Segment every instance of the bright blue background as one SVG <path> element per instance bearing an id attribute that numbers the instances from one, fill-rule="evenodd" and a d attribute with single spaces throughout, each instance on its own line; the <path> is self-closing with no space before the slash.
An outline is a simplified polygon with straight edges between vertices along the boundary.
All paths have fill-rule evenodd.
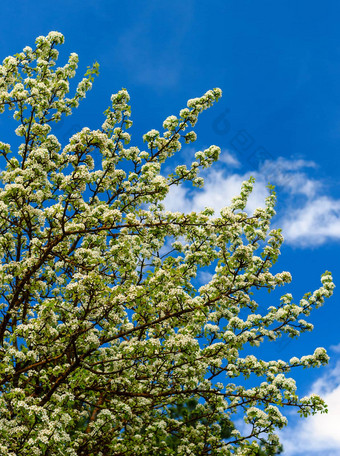
<path id="1" fill-rule="evenodd" d="M 223 88 L 223 98 L 216 106 L 202 115 L 196 129 L 199 135 L 197 150 L 212 143 L 229 149 L 233 133 L 243 128 L 254 138 L 256 145 L 265 147 L 273 159 L 279 158 L 313 160 L 318 165 L 316 177 L 323 182 L 326 194 L 333 199 L 340 198 L 339 172 L 340 124 L 340 30 L 339 25 L 340 5 L 338 1 L 269 1 L 262 0 L 160 1 L 15 1 L 1 0 L 0 59 L 21 51 L 26 44 L 33 46 L 35 37 L 56 29 L 64 34 L 67 41 L 61 50 L 61 62 L 65 60 L 69 52 L 78 52 L 80 59 L 79 78 L 94 61 L 100 62 L 100 77 L 95 79 L 94 87 L 73 117 L 67 119 L 68 131 L 87 126 L 99 129 L 111 94 L 123 87 L 127 88 L 131 96 L 133 128 L 133 143 L 141 144 L 141 135 L 152 128 L 159 129 L 164 118 L 185 106 L 187 99 L 197 96 L 214 87 Z M 283 246 L 279 269 L 292 271 L 293 284 L 287 288 L 298 299 L 306 292 L 319 287 L 319 277 L 325 269 L 331 270 L 336 284 L 340 284 L 339 240 L 330 238 L 317 247 Z M 338 292 L 310 317 L 316 331 L 289 345 L 277 345 L 268 356 L 286 358 L 311 353 L 318 346 L 330 347 L 339 343 L 338 325 L 339 319 Z M 325 372 L 321 370 L 304 370 L 295 375 L 302 395 L 308 391 L 314 379 Z M 216 129 L 216 120 L 228 110 L 226 117 L 231 128 L 227 133 Z M 0 139 L 6 140 L 10 123 L 0 118 Z M 242 173 L 252 169 L 246 156 L 235 153 L 241 164 Z M 279 211 L 284 208 L 285 198 L 278 189 Z M 330 370 L 339 355 L 330 353 L 333 357 Z"/>

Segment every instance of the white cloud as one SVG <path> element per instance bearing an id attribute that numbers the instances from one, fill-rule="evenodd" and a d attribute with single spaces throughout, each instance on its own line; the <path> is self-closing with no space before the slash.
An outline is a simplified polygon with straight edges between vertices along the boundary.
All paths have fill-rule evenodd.
<path id="1" fill-rule="evenodd" d="M 241 164 L 240 163 L 237 159 L 232 152 L 227 149 L 222 149 L 220 154 L 219 161 L 228 165 L 232 167 L 240 167 Z"/>
<path id="2" fill-rule="evenodd" d="M 300 247 L 317 246 L 322 244 L 330 240 L 340 240 L 340 200 L 336 200 L 327 195 L 319 196 L 323 189 L 323 182 L 309 177 L 306 172 L 306 168 L 316 168 L 316 164 L 312 161 L 300 160 L 288 160 L 281 157 L 276 160 L 269 162 L 265 162 L 260 170 L 265 176 L 272 175 L 274 184 L 277 185 L 279 191 L 284 192 L 290 196 L 283 213 L 279 214 L 280 217 L 277 225 L 283 228 L 283 232 L 286 242 Z M 302 201 L 297 202 L 297 196 L 304 197 Z"/>
<path id="3" fill-rule="evenodd" d="M 232 198 L 239 194 L 242 182 L 253 175 L 256 180 L 253 193 L 250 198 L 247 207 L 248 212 L 252 213 L 256 207 L 264 207 L 264 200 L 268 193 L 266 186 L 268 182 L 276 186 L 279 198 L 284 201 L 285 205 L 281 205 L 281 210 L 274 225 L 283 228 L 283 233 L 287 243 L 302 247 L 317 246 L 331 240 L 340 240 L 340 201 L 326 195 L 322 196 L 323 188 L 323 182 L 307 175 L 307 170 L 316 168 L 316 164 L 312 161 L 300 160 L 290 160 L 280 157 L 275 160 L 267 161 L 258 169 L 243 174 L 231 171 L 231 168 L 240 166 L 238 162 L 227 149 L 221 152 L 221 162 L 228 165 L 224 170 L 213 167 L 203 174 L 205 181 L 204 189 L 190 189 L 184 186 L 172 188 L 165 202 L 168 209 L 186 212 L 202 210 L 206 207 L 212 207 L 218 215 L 221 208 L 230 204 Z"/>
<path id="4" fill-rule="evenodd" d="M 237 196 L 240 192 L 241 186 L 243 181 L 249 178 L 249 175 L 232 174 L 225 176 L 223 171 L 211 168 L 204 176 L 205 184 L 203 189 L 191 189 L 182 186 L 176 187 L 172 187 L 165 201 L 165 205 L 168 210 L 188 212 L 202 210 L 206 207 L 212 207 L 217 213 L 224 207 L 230 204 L 233 197 Z M 251 213 L 258 207 L 264 206 L 266 197 L 268 193 L 264 182 L 258 181 L 251 196 L 248 201 L 247 210 Z"/>
<path id="5" fill-rule="evenodd" d="M 309 200 L 303 207 L 296 209 L 292 209 L 289 214 L 282 220 L 283 232 L 286 240 L 290 243 L 302 246 L 315 245 L 320 245 L 329 240 L 340 240 L 340 200 L 335 200 L 329 197 L 325 196 Z"/>
<path id="6" fill-rule="evenodd" d="M 164 201 L 165 206 L 167 210 L 175 212 L 180 211 L 178 212 L 183 212 L 187 213 L 192 211 L 192 203 L 188 196 L 188 189 L 182 185 L 180 186 L 172 186 L 169 193 Z"/>
<path id="7" fill-rule="evenodd" d="M 331 344 L 330 349 L 336 353 L 340 353 L 340 343 L 336 345 L 332 345 Z"/>
<path id="8" fill-rule="evenodd" d="M 308 196 L 313 196 L 315 192 L 320 186 L 319 182 L 307 178 L 305 174 L 299 170 L 305 167 L 315 167 L 315 163 L 302 160 L 294 160 L 290 161 L 286 159 L 281 158 L 271 161 L 266 161 L 259 169 L 242 174 L 236 173 L 228 173 L 224 170 L 212 168 L 202 174 L 205 180 L 205 184 L 203 190 L 192 190 L 182 187 L 172 188 L 170 194 L 166 200 L 166 204 L 168 209 L 188 212 L 201 210 L 208 206 L 214 208 L 217 212 L 230 203 L 233 197 L 237 196 L 240 192 L 242 182 L 249 179 L 250 175 L 254 176 L 256 180 L 253 192 L 249 199 L 247 208 L 251 213 L 258 207 L 263 207 L 265 198 L 268 194 L 266 187 L 269 181 L 273 184 L 284 188 L 287 193 L 299 193 Z M 221 151 L 220 162 L 227 164 L 233 167 L 238 167 L 241 163 L 226 149 Z M 188 152 L 191 152 L 191 148 L 188 148 Z"/>
<path id="9" fill-rule="evenodd" d="M 314 393 L 318 394 L 324 399 L 328 406 L 328 414 L 319 414 L 303 419 L 302 417 L 294 426 L 288 424 L 287 428 L 280 432 L 280 438 L 284 448 L 283 456 L 339 456 L 340 452 L 340 434 L 339 430 L 340 416 L 340 361 L 336 367 L 316 381 L 312 386 L 310 393 Z"/>
<path id="10" fill-rule="evenodd" d="M 314 179 L 309 178 L 304 170 L 307 168 L 316 168 L 315 162 L 298 159 L 299 160 L 290 160 L 280 157 L 278 159 L 264 162 L 264 163 L 258 171 L 257 174 L 261 176 L 264 180 L 269 181 L 273 184 L 276 185 L 292 195 L 300 194 L 310 198 L 315 196 L 322 186 L 320 182 Z"/>
<path id="11" fill-rule="evenodd" d="M 310 168 L 316 168 L 317 166 L 315 162 L 301 159 L 296 159 L 292 160 L 282 157 L 280 157 L 276 160 L 274 160 L 278 165 L 281 169 L 288 171 L 294 171 L 309 167 Z"/>
<path id="12" fill-rule="evenodd" d="M 205 284 L 211 281 L 214 275 L 206 271 L 199 271 L 199 279 L 200 283 Z"/>

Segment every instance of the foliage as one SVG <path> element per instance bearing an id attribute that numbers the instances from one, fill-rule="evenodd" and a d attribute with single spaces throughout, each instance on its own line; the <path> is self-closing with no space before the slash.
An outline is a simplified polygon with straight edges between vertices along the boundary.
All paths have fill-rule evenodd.
<path id="1" fill-rule="evenodd" d="M 332 294 L 333 285 L 330 273 L 323 274 L 321 288 L 294 304 L 291 295 L 285 294 L 279 303 L 263 310 L 251 294 L 261 288 L 271 290 L 292 280 L 288 272 L 273 274 L 269 270 L 277 260 L 283 239 L 280 230 L 269 230 L 276 197 L 272 190 L 265 205 L 249 216 L 245 211 L 247 199 L 252 190 L 253 178 L 243 183 L 240 195 L 216 216 L 211 209 L 189 214 L 165 211 L 162 202 L 172 187 L 187 182 L 199 187 L 204 183 L 198 172 L 217 161 L 220 150 L 216 146 L 197 152 L 191 166 L 181 165 L 165 176 L 161 165 L 171 166 L 171 157 L 180 150 L 181 144 L 195 141 L 194 126 L 200 113 L 221 97 L 220 89 L 211 90 L 201 97 L 190 100 L 178 117 L 170 116 L 163 122 L 164 132 L 152 130 L 144 135 L 146 150 L 128 146 L 130 136 L 127 130 L 131 125 L 128 92 L 124 89 L 113 95 L 102 126 L 97 130 L 83 129 L 72 136 L 64 148 L 52 132 L 56 122 L 70 114 L 91 87 L 98 66 L 89 69 L 78 85 L 73 97 L 68 97 L 70 80 L 75 76 L 78 58 L 73 52 L 65 66 L 56 67 L 57 47 L 64 39 L 60 33 L 52 32 L 46 37 L 37 37 L 35 48 L 25 47 L 22 53 L 5 59 L 0 67 L 0 113 L 9 107 L 19 125 L 15 131 L 21 142 L 17 151 L 4 141 L 0 143 L 4 165 L 1 174 L 0 205 L 0 286 L 1 290 L 0 355 L 0 452 L 2 456 L 26 455 L 89 456 L 170 454 L 185 455 L 249 455 L 258 453 L 260 438 L 265 442 L 264 448 L 274 452 L 279 442 L 275 432 L 287 423 L 280 410 L 284 406 L 295 407 L 304 416 L 326 409 L 319 396 L 298 398 L 294 380 L 286 376 L 294 366 L 313 367 L 328 363 L 328 357 L 324 349 L 318 347 L 313 354 L 287 361 L 258 359 L 251 353 L 265 340 L 275 341 L 284 334 L 294 337 L 314 327 L 303 318 Z M 228 430 L 225 426 L 239 411 L 251 431 Z M 215 267 L 215 274 L 209 282 L 197 288 L 197 275 L 202 267 Z M 189 408 L 186 416 L 174 411 L 184 402 Z M 193 414 L 196 424 L 183 420 Z M 176 434 L 181 440 L 174 450 Z M 248 354 L 242 357 L 239 352 L 244 348 Z M 249 378 L 248 383 L 234 378 Z M 190 410 L 190 398 L 196 406 Z"/>
<path id="2" fill-rule="evenodd" d="M 195 427 L 199 423 L 210 426 L 207 418 L 202 418 L 197 411 L 198 401 L 192 397 L 182 402 L 169 409 L 169 416 Z M 235 428 L 234 424 L 229 419 L 222 415 L 218 424 L 220 427 L 220 439 L 230 439 L 232 436 L 232 432 Z M 171 434 L 167 439 L 167 444 L 176 452 L 178 447 L 185 436 L 181 436 L 180 429 Z M 282 445 L 278 449 L 273 451 L 264 449 L 260 447 L 258 450 L 254 450 L 253 455 L 256 456 L 273 456 L 281 453 L 282 449 Z"/>
<path id="3" fill-rule="evenodd" d="M 209 417 L 204 417 L 198 411 L 198 400 L 194 398 L 189 398 L 183 402 L 179 403 L 174 406 L 169 408 L 169 417 L 179 422 L 181 426 L 176 427 L 167 438 L 166 441 L 167 445 L 177 454 L 177 450 L 181 443 L 185 437 L 187 426 L 196 428 L 201 423 L 205 428 L 210 427 L 211 429 L 214 423 L 209 420 Z M 217 424 L 219 427 L 219 436 L 220 440 L 225 439 L 229 439 L 231 436 L 231 431 L 235 428 L 228 418 L 222 416 Z M 181 425 L 184 428 L 184 432 L 182 431 Z"/>

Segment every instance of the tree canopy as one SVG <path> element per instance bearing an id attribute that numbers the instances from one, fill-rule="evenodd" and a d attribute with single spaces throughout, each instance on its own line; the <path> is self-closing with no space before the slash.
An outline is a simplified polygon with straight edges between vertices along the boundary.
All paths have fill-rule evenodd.
<path id="1" fill-rule="evenodd" d="M 182 144 L 197 140 L 193 128 L 200 113 L 221 97 L 221 89 L 208 90 L 202 97 L 189 100 L 178 116 L 171 115 L 163 123 L 163 132 L 153 129 L 144 134 L 145 150 L 129 145 L 131 121 L 128 90 L 123 89 L 113 95 L 97 131 L 85 127 L 62 145 L 55 135 L 55 124 L 75 109 L 91 87 L 99 65 L 89 68 L 71 97 L 69 85 L 76 72 L 78 57 L 73 52 L 64 66 L 57 66 L 58 46 L 64 42 L 63 34 L 52 32 L 18 54 L 5 58 L 0 68 L 0 113 L 13 109 L 20 143 L 17 149 L 6 142 L 0 142 L 2 162 L 0 197 L 0 452 L 2 456 L 29 455 L 77 456 L 160 455 L 259 455 L 259 448 L 274 454 L 279 445 L 276 431 L 288 423 L 281 410 L 291 406 L 305 416 L 327 408 L 319 396 L 298 398 L 295 381 L 287 375 L 293 368 L 325 365 L 329 359 L 324 348 L 317 348 L 313 354 L 287 360 L 264 360 L 255 356 L 257 347 L 266 341 L 275 341 L 284 334 L 294 338 L 314 327 L 303 318 L 330 296 L 334 286 L 329 271 L 321 275 L 322 286 L 295 303 L 291 294 L 284 294 L 279 302 L 267 308 L 255 300 L 257 289 L 272 290 L 291 281 L 288 271 L 274 274 L 269 271 L 278 258 L 283 238 L 280 229 L 270 229 L 276 197 L 272 187 L 265 206 L 248 215 L 245 208 L 255 180 L 244 181 L 239 195 L 216 215 L 211 208 L 189 213 L 166 211 L 163 202 L 172 186 L 183 185 L 204 186 L 200 171 L 211 166 L 219 157 L 220 150 L 216 145 L 196 153 L 191 165 L 173 165 L 172 156 L 180 151 Z M 210 281 L 199 284 L 198 273 L 208 267 L 215 272 Z M 237 416 L 243 416 L 246 425 L 237 430 L 230 422 Z"/>

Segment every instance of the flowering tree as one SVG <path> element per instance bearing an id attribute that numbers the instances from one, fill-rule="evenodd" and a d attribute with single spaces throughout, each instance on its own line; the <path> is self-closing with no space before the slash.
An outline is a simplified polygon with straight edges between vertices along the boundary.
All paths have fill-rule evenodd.
<path id="1" fill-rule="evenodd" d="M 0 195 L 1 308 L 0 335 L 0 450 L 1 456 L 30 455 L 203 455 L 256 454 L 261 444 L 273 453 L 279 444 L 275 431 L 287 423 L 280 410 L 284 406 L 296 407 L 303 416 L 325 410 L 325 403 L 317 396 L 298 398 L 294 380 L 286 376 L 293 367 L 313 367 L 328 363 L 325 349 L 317 348 L 313 354 L 299 359 L 264 361 L 251 354 L 264 340 L 274 341 L 284 333 L 292 337 L 313 329 L 312 325 L 300 317 L 306 315 L 332 294 L 333 285 L 330 273 L 323 274 L 321 288 L 294 304 L 291 295 L 285 294 L 277 304 L 265 309 L 252 296 L 255 289 L 264 288 L 271 290 L 292 280 L 288 271 L 272 275 L 269 268 L 276 262 L 283 239 L 279 230 L 269 230 L 274 213 L 275 196 L 272 190 L 264 208 L 257 209 L 250 217 L 244 210 L 253 185 L 252 178 L 243 184 L 240 195 L 216 216 L 210 208 L 189 214 L 165 211 L 162 203 L 171 186 L 190 182 L 199 188 L 204 183 L 198 172 L 218 159 L 220 148 L 213 146 L 197 153 L 190 167 L 179 165 L 166 177 L 160 168 L 185 144 L 196 140 L 195 132 L 187 130 L 196 123 L 198 115 L 221 97 L 221 91 L 214 88 L 201 97 L 190 100 L 178 117 L 170 116 L 163 122 L 164 132 L 152 130 L 144 135 L 146 150 L 127 146 L 130 140 L 127 130 L 131 125 L 128 92 L 124 89 L 111 97 L 112 104 L 105 112 L 105 120 L 98 130 L 83 129 L 72 136 L 63 148 L 51 131 L 55 123 L 72 111 L 90 88 L 97 70 L 96 64 L 84 75 L 73 97 L 68 98 L 70 78 L 74 77 L 78 59 L 76 54 L 71 54 L 66 65 L 56 68 L 57 46 L 63 42 L 63 35 L 52 31 L 47 37 L 37 37 L 35 48 L 25 47 L 22 53 L 5 59 L 0 67 L 0 111 L 12 110 L 19 125 L 15 132 L 22 139 L 17 151 L 4 141 L 0 143 L 3 160 Z M 240 411 L 248 425 L 246 433 L 236 429 L 228 433 L 221 423 L 229 422 Z M 214 267 L 215 273 L 210 282 L 198 287 L 196 277 L 201 267 Z M 195 414 L 177 414 L 172 411 L 190 399 L 195 400 Z M 248 388 L 233 378 L 251 376 Z M 247 354 L 243 357 L 238 353 L 243 347 Z"/>

